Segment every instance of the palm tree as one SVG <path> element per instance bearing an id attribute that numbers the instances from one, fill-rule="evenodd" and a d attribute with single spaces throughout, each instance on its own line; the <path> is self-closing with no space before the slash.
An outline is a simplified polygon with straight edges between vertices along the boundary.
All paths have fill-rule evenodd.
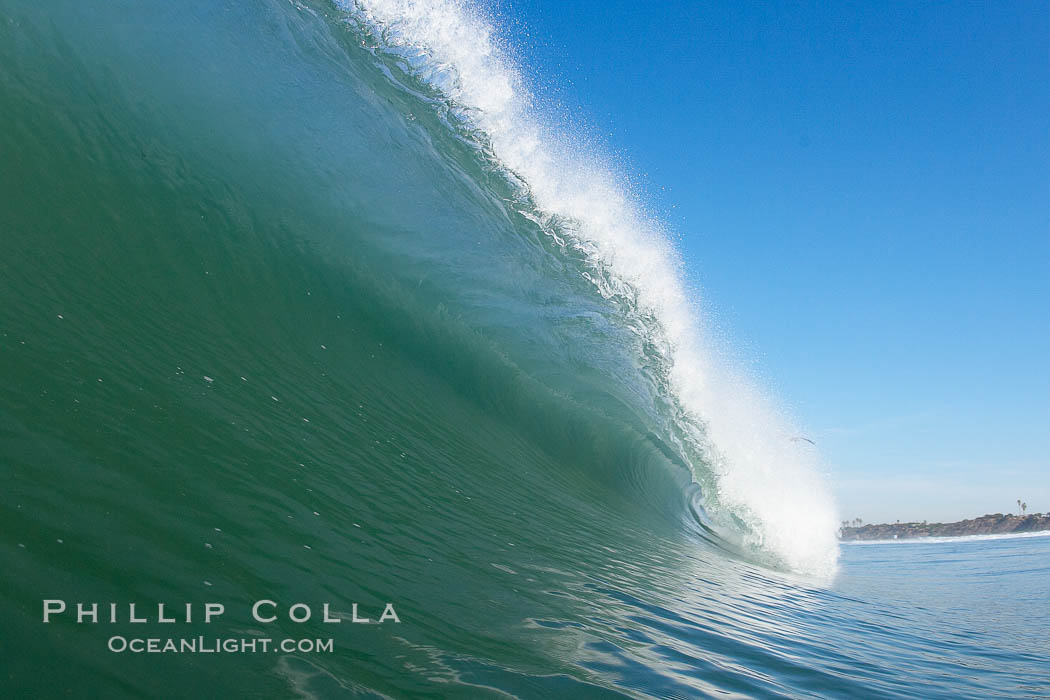
<path id="1" fill-rule="evenodd" d="M 1021 505 L 1022 514 L 1023 516 L 1025 512 L 1027 507 L 1027 503 L 1026 502 L 1022 502 Z"/>
<path id="2" fill-rule="evenodd" d="M 1022 501 L 1019 499 L 1017 499 L 1017 504 L 1020 509 L 1022 505 Z"/>

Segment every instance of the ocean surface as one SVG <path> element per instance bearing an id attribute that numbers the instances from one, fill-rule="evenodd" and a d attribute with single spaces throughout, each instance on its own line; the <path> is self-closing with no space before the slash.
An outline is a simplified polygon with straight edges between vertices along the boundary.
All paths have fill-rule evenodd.
<path id="1" fill-rule="evenodd" d="M 761 387 L 738 370 L 689 284 L 669 234 L 620 172 L 547 113 L 528 87 L 544 81 L 518 64 L 486 11 L 453 1 L 0 1 L 0 668 L 0 695 L 7 697 L 1043 697 L 1050 696 L 1050 537 L 838 546 L 836 513 L 820 457 Z M 107 648 L 112 636 L 333 639 L 334 652 L 135 653 Z M 43 623 L 44 599 L 155 609 L 147 623 L 77 621 L 71 612 Z M 195 610 L 191 621 L 157 621 L 156 603 Z M 274 600 L 278 619 L 264 624 L 249 615 L 254 600 Z M 401 622 L 352 624 L 354 604 L 374 622 L 389 602 Z M 297 602 L 312 607 L 311 620 L 297 624 L 286 613 Z M 225 605 L 221 619 L 202 623 L 206 603 Z M 344 623 L 322 622 L 322 604 Z"/>

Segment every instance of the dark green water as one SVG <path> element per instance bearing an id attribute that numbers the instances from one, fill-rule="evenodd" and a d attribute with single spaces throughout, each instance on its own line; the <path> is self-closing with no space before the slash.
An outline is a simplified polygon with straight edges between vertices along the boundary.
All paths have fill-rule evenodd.
<path id="1" fill-rule="evenodd" d="M 1046 691 L 1044 662 L 1015 657 L 1006 679 L 952 682 L 980 652 L 955 640 L 950 626 L 930 631 L 940 662 L 918 643 L 896 655 L 887 651 L 908 614 L 888 603 L 876 605 L 786 570 L 784 548 L 755 547 L 750 515 L 731 509 L 701 441 L 705 424 L 690 417 L 671 388 L 671 367 L 656 320 L 626 294 L 600 294 L 586 246 L 567 246 L 431 83 L 417 79 L 411 59 L 379 51 L 375 33 L 327 2 L 0 2 L 0 591 L 0 689 L 5 696 L 601 697 L 986 695 Z M 332 653 L 137 654 L 106 649 L 112 636 L 333 639 Z M 152 608 L 194 606 L 192 623 L 78 623 L 72 611 L 43 624 L 44 599 Z M 321 623 L 321 605 L 348 616 L 354 603 L 373 621 L 391 602 L 401 622 Z M 260 624 L 249 612 L 260 598 L 277 602 L 278 621 Z M 286 617 L 294 603 L 310 604 L 314 617 L 299 625 Z M 225 604 L 226 614 L 206 626 L 200 616 L 209 601 Z"/>

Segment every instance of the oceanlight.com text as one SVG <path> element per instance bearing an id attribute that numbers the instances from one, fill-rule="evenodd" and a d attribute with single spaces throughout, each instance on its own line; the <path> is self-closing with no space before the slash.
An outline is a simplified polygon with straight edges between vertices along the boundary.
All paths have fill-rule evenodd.
<path id="1" fill-rule="evenodd" d="M 334 649 L 334 639 L 287 639 L 276 640 L 269 638 L 219 638 L 202 636 L 182 638 L 150 638 L 126 637 L 118 635 L 109 638 L 107 645 L 110 652 L 118 653 L 229 653 L 332 653 Z"/>

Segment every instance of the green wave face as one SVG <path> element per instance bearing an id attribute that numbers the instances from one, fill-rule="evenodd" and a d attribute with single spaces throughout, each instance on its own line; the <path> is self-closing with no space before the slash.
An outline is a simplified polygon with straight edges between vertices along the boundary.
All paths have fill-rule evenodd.
<path id="1" fill-rule="evenodd" d="M 780 624 L 821 593 L 786 570 L 834 567 L 834 546 L 809 537 L 814 509 L 798 506 L 789 514 L 740 496 L 745 482 L 759 494 L 779 490 L 777 479 L 734 470 L 734 443 L 693 383 L 677 318 L 652 300 L 657 283 L 622 265 L 632 246 L 594 237 L 588 210 L 551 206 L 553 187 L 508 160 L 508 134 L 466 92 L 471 76 L 410 24 L 391 24 L 386 9 L 310 2 L 36 3 L 0 0 L 0 459 L 0 564 L 8 574 L 0 602 L 13 679 L 28 691 L 116 695 L 196 693 L 354 695 L 596 695 L 645 687 L 659 694 L 757 690 L 762 684 L 734 665 L 742 654 L 772 660 L 790 640 Z M 105 638 L 130 625 L 71 625 L 42 632 L 39 607 L 43 598 L 177 604 L 225 601 L 224 623 L 191 627 L 202 635 L 334 636 L 336 655 L 133 656 L 106 651 Z M 301 626 L 283 616 L 264 629 L 247 615 L 252 600 L 315 605 L 315 618 Z M 325 602 L 346 615 L 355 602 L 374 619 L 389 601 L 402 623 L 326 625 L 316 618 Z M 705 664 L 686 672 L 659 655 L 682 643 L 705 649 Z M 684 642 L 676 630 L 687 607 L 703 635 Z"/>

